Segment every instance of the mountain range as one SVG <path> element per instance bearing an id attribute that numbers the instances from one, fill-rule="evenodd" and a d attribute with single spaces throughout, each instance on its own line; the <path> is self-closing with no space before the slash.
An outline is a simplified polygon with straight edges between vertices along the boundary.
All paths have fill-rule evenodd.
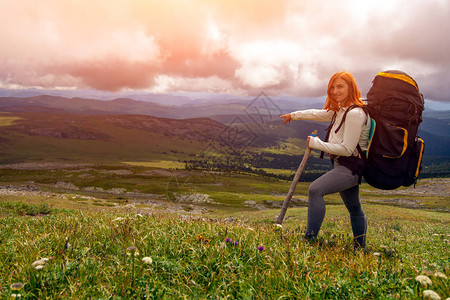
<path id="1" fill-rule="evenodd" d="M 219 97 L 213 101 L 191 101 L 187 104 L 170 105 L 127 98 L 104 100 L 42 95 L 27 97 L 0 97 L 0 120 L 14 120 L 0 125 L 0 141 L 2 145 L 0 152 L 2 162 L 17 162 L 36 159 L 47 159 L 51 156 L 62 160 L 85 159 L 94 161 L 99 158 L 119 160 L 132 159 L 155 159 L 169 156 L 173 159 L 183 159 L 194 156 L 212 144 L 216 147 L 230 147 L 230 134 L 235 134 L 233 142 L 241 140 L 249 142 L 240 146 L 258 148 L 279 148 L 291 138 L 302 140 L 315 128 L 319 130 L 322 137 L 327 124 L 312 122 L 294 122 L 289 125 L 284 125 L 278 115 L 299 109 L 321 107 L 321 103 L 316 99 L 300 101 L 289 98 L 275 100 L 262 93 L 256 97 L 245 99 L 227 99 Z M 444 163 L 447 169 L 450 161 L 450 136 L 448 111 L 429 111 L 425 115 L 419 134 L 426 142 L 426 149 L 424 163 Z"/>

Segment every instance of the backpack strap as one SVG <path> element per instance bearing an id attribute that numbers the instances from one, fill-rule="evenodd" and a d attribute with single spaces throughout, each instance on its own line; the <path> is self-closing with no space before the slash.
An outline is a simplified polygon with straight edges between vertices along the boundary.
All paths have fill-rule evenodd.
<path id="1" fill-rule="evenodd" d="M 367 159 L 365 154 L 359 144 L 359 142 L 357 145 L 357 149 L 361 157 L 363 163 L 362 164 L 361 168 L 362 168 L 358 174 L 359 176 L 358 180 L 358 184 L 361 184 L 363 175 L 364 167 L 366 165 Z"/>
<path id="2" fill-rule="evenodd" d="M 339 125 L 335 131 L 336 134 L 341 128 L 345 121 L 347 115 L 349 111 L 353 109 L 358 107 L 362 109 L 365 113 L 367 117 L 368 115 L 367 108 L 364 106 L 360 106 L 355 104 L 350 106 L 349 106 L 344 113 L 344 114 Z M 324 142 L 328 142 L 329 137 L 331 130 L 331 129 L 335 122 L 336 116 L 337 113 L 335 112 L 332 119 L 330 124 L 328 128 L 327 129 L 327 133 Z M 359 148 L 358 151 L 360 151 L 361 156 L 363 156 L 362 151 L 358 143 L 357 147 Z M 324 155 L 324 151 L 322 151 L 320 157 L 321 158 L 323 158 Z M 369 118 L 367 118 L 366 122 L 367 124 L 367 122 Z"/>
<path id="3" fill-rule="evenodd" d="M 357 147 L 357 149 L 360 155 L 364 162 L 368 159 L 367 158 L 365 154 L 364 153 L 364 152 L 360 146 L 358 142 Z"/>
<path id="4" fill-rule="evenodd" d="M 336 134 L 339 131 L 343 124 L 349 111 L 355 108 L 362 108 L 365 113 L 367 117 L 368 113 L 365 108 L 364 106 L 360 106 L 355 104 L 350 106 L 346 109 L 346 110 L 340 123 L 338 127 L 335 131 Z"/>
<path id="5" fill-rule="evenodd" d="M 336 134 L 339 131 L 343 124 L 346 118 L 347 113 L 352 109 L 356 107 L 360 107 L 357 105 L 353 105 L 349 107 L 348 107 L 345 112 L 341 121 L 338 127 L 335 131 Z M 336 117 L 337 113 L 335 112 L 330 123 L 329 127 L 327 129 L 327 133 L 324 142 L 328 142 L 329 136 L 332 128 L 335 122 Z M 324 156 L 324 151 L 322 151 L 320 157 L 321 158 L 325 157 Z"/>
<path id="6" fill-rule="evenodd" d="M 332 118 L 332 119 L 329 126 L 328 125 L 327 132 L 324 142 L 328 142 L 330 133 L 333 126 L 334 125 L 337 113 L 335 111 Z M 324 155 L 324 151 L 321 151 L 320 158 L 323 159 Z"/>

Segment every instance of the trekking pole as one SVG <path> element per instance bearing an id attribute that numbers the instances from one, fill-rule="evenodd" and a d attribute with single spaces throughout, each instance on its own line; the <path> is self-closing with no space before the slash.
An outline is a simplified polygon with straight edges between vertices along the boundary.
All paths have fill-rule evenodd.
<path id="1" fill-rule="evenodd" d="M 281 224 L 282 223 L 288 207 L 292 197 L 295 191 L 296 186 L 302 173 L 304 169 L 311 152 L 311 148 L 308 146 L 304 154 L 301 162 L 296 172 L 289 191 L 284 201 L 280 214 L 279 214 L 276 222 L 277 224 Z M 317 130 L 316 130 L 312 132 L 312 136 L 316 136 L 317 134 Z"/>

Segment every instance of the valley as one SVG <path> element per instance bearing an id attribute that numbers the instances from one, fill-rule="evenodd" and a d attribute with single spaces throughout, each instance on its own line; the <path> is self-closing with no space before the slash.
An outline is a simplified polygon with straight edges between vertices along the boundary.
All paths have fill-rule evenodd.
<path id="1" fill-rule="evenodd" d="M 256 99 L 245 107 L 245 103 L 216 107 L 222 114 L 205 116 L 205 111 L 196 107 L 159 107 L 168 113 L 183 116 L 177 109 L 182 109 L 185 115 L 195 115 L 195 118 L 169 118 L 145 114 L 152 111 L 157 115 L 154 104 L 127 99 L 108 101 L 41 96 L 29 98 L 0 98 L 0 175 L 3 192 L 10 196 L 28 186 L 32 186 L 32 192 L 53 193 L 73 206 L 127 208 L 154 209 L 219 213 L 221 211 L 272 209 L 282 202 L 305 149 L 305 137 L 316 128 L 323 139 L 327 124 L 305 121 L 297 121 L 285 126 L 278 118 L 281 108 L 266 99 Z M 450 171 L 449 137 L 435 135 L 439 133 L 433 126 L 443 127 L 442 119 L 434 119 L 424 127 L 435 133 L 422 132 L 426 142 L 426 149 L 421 176 L 416 190 L 404 189 L 383 194 L 363 184 L 362 191 L 363 201 L 409 207 L 449 210 L 448 179 Z M 329 159 L 319 159 L 320 152 L 313 151 L 299 184 L 297 197 L 292 204 L 299 206 L 305 206 L 308 183 L 327 171 L 330 166 Z M 444 194 L 434 195 L 430 187 L 423 195 L 415 193 L 422 186 L 428 186 L 432 183 L 425 178 L 443 178 L 442 184 L 446 189 Z M 339 197 L 332 196 L 327 201 L 340 204 Z M 136 108 L 143 114 L 132 114 Z"/>

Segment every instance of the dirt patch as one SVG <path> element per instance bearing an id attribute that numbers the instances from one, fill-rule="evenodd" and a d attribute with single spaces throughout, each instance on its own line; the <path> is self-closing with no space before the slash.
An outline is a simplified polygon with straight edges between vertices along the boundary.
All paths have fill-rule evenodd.
<path id="1" fill-rule="evenodd" d="M 374 194 L 389 195 L 403 195 L 426 196 L 431 196 L 444 197 L 450 195 L 450 178 L 436 178 L 432 179 L 420 180 L 416 187 L 412 186 L 407 188 L 392 190 L 361 190 L 365 192 L 369 192 Z"/>
<path id="2" fill-rule="evenodd" d="M 117 170 L 113 170 L 103 171 L 101 173 L 107 174 L 110 175 L 119 175 L 124 176 L 133 175 L 133 172 L 129 170 L 121 169 Z"/>
<path id="3" fill-rule="evenodd" d="M 421 201 L 420 200 L 416 200 L 399 198 L 395 198 L 393 199 L 373 200 L 373 199 L 366 202 L 373 203 L 387 204 L 391 205 L 404 207 L 411 208 L 422 208 L 421 204 L 420 206 Z"/>
<path id="4" fill-rule="evenodd" d="M 147 213 L 154 211 L 163 211 L 173 213 L 179 213 L 202 214 L 208 212 L 208 209 L 200 204 L 209 203 L 211 200 L 207 194 L 194 194 L 187 198 L 183 198 L 181 203 L 174 203 L 168 202 L 164 196 L 156 194 L 124 192 L 124 189 L 116 188 L 109 190 L 104 190 L 100 188 L 91 190 L 94 192 L 100 192 L 111 193 L 123 196 L 127 204 L 123 205 L 102 199 L 90 196 L 73 194 L 73 184 L 62 182 L 57 183 L 52 187 L 66 188 L 70 188 L 70 195 L 62 193 L 51 193 L 43 191 L 36 185 L 0 185 L 0 196 L 37 196 L 58 198 L 68 200 L 81 201 L 79 200 L 93 201 L 92 205 L 104 208 L 108 206 L 109 208 L 114 209 L 123 210 L 128 212 Z M 89 189 L 83 188 L 82 191 L 89 191 Z"/>
<path id="5" fill-rule="evenodd" d="M 72 169 L 76 168 L 92 166 L 91 164 L 81 163 L 65 163 L 53 162 L 49 162 L 47 163 L 26 163 L 8 164 L 0 165 L 1 170 L 2 169 L 6 169 L 25 170 L 42 170 L 63 169 Z"/>
<path id="6" fill-rule="evenodd" d="M 31 185 L 20 185 L 16 186 L 12 185 L 0 185 L 0 196 L 34 196 L 55 197 L 64 199 L 68 199 L 67 198 L 64 194 L 53 193 L 41 191 L 37 186 Z"/>

